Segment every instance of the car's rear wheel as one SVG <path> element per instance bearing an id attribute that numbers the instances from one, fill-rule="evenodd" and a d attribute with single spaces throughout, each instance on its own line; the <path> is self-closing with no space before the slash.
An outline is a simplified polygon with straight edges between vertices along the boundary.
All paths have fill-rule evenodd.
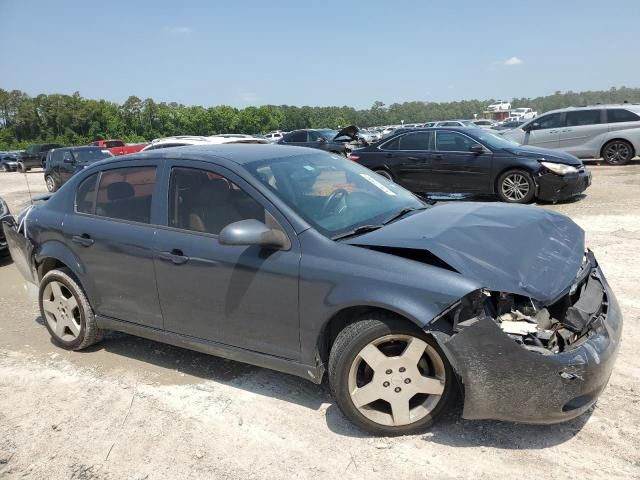
<path id="1" fill-rule="evenodd" d="M 391 181 L 394 181 L 392 174 L 386 170 L 382 169 L 378 169 L 373 171 L 378 174 Z"/>
<path id="2" fill-rule="evenodd" d="M 624 140 L 612 140 L 603 146 L 602 155 L 605 162 L 611 165 L 623 165 L 628 163 L 635 155 L 632 144 Z"/>
<path id="3" fill-rule="evenodd" d="M 24 173 L 28 171 L 29 169 L 25 167 L 25 165 L 21 162 L 20 161 L 17 165 L 17 170 L 22 173 Z"/>
<path id="4" fill-rule="evenodd" d="M 53 193 L 53 192 L 57 191 L 58 187 L 58 186 L 54 178 L 50 175 L 46 175 L 45 178 L 46 188 L 47 186 L 48 191 Z"/>
<path id="5" fill-rule="evenodd" d="M 39 302 L 41 314 L 54 343 L 62 348 L 70 350 L 81 350 L 101 340 L 104 332 L 98 328 L 93 311 L 82 289 L 69 270 L 65 269 L 55 269 L 47 273 L 41 281 L 39 293 Z"/>
<path id="6" fill-rule="evenodd" d="M 535 196 L 535 185 L 532 176 L 527 172 L 523 170 L 511 170 L 502 174 L 499 178 L 497 184 L 497 192 L 500 199 L 505 202 L 512 203 L 519 203 L 523 204 L 531 202 Z"/>
<path id="7" fill-rule="evenodd" d="M 358 427 L 370 433 L 382 435 L 403 435 L 422 431 L 431 425 L 441 414 L 452 398 L 455 380 L 450 364 L 434 339 L 407 321 L 383 314 L 371 314 L 365 318 L 349 325 L 340 332 L 332 347 L 329 362 L 329 383 L 336 402 L 345 416 Z"/>

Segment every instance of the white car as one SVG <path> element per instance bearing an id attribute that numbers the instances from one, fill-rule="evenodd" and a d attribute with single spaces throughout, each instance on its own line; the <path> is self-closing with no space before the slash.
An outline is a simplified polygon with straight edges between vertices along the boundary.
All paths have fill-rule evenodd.
<path id="1" fill-rule="evenodd" d="M 505 138 L 521 144 L 562 150 L 579 158 L 603 158 L 606 163 L 613 165 L 624 165 L 640 153 L 640 105 L 630 104 L 619 104 L 617 105 L 598 105 L 574 108 L 574 107 L 547 112 L 536 118 L 529 120 L 518 128 L 506 131 L 502 134 Z"/>
<path id="2" fill-rule="evenodd" d="M 265 135 L 264 134 L 264 138 L 268 140 L 271 144 L 281 139 L 284 135 L 284 134 L 288 132 L 274 131 L 276 132 L 271 132 Z"/>
<path id="3" fill-rule="evenodd" d="M 249 136 L 226 135 L 220 136 L 177 136 L 155 139 L 141 151 L 146 151 L 174 147 L 190 145 L 212 144 L 235 144 L 239 143 L 260 144 L 266 144 L 270 142 L 265 139 L 261 139 Z"/>
<path id="4" fill-rule="evenodd" d="M 497 101 L 487 107 L 487 110 L 492 111 L 507 111 L 511 109 L 511 105 L 510 102 L 502 100 L 497 100 Z"/>
<path id="5" fill-rule="evenodd" d="M 477 119 L 472 121 L 473 124 L 480 128 L 489 129 L 493 128 L 499 125 L 499 123 L 493 120 L 489 119 Z"/>
<path id="6" fill-rule="evenodd" d="M 537 116 L 537 111 L 534 111 L 532 108 L 523 107 L 514 109 L 510 113 L 511 117 L 509 118 L 514 118 L 518 120 L 527 120 L 533 118 Z"/>

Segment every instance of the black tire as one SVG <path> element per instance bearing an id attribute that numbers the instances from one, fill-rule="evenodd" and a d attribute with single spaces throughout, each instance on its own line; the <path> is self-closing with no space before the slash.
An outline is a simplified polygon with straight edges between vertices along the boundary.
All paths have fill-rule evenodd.
<path id="1" fill-rule="evenodd" d="M 46 186 L 49 192 L 53 193 L 57 191 L 59 187 L 56 182 L 54 177 L 50 175 L 45 175 L 45 180 Z"/>
<path id="2" fill-rule="evenodd" d="M 456 379 L 447 358 L 433 338 L 406 320 L 383 312 L 372 312 L 359 320 L 346 326 L 338 335 L 332 346 L 328 365 L 329 383 L 333 397 L 343 414 L 354 424 L 361 429 L 375 435 L 391 436 L 413 434 L 423 431 L 432 425 L 442 414 L 454 398 L 456 389 Z M 355 405 L 349 392 L 349 381 L 350 371 L 360 352 L 372 342 L 377 341 L 389 335 L 404 335 L 414 337 L 427 343 L 430 351 L 437 352 L 442 362 L 445 374 L 444 389 L 434 408 L 425 416 L 412 423 L 396 426 L 376 422 L 364 415 Z"/>
<path id="3" fill-rule="evenodd" d="M 384 169 L 376 169 L 378 170 L 374 170 L 374 172 L 393 182 L 394 180 L 393 176 L 391 173 Z"/>
<path id="4" fill-rule="evenodd" d="M 50 270 L 43 278 L 40 283 L 39 296 L 39 303 L 40 311 L 46 327 L 50 334 L 54 344 L 64 349 L 76 351 L 84 349 L 100 341 L 103 337 L 103 331 L 97 325 L 93 310 L 83 290 L 68 268 Z M 68 293 L 74 297 L 78 307 L 78 322 L 80 326 L 79 333 L 75 339 L 68 341 L 61 338 L 51 326 L 48 314 L 44 309 L 45 293 L 48 285 L 54 282 L 63 285 Z"/>
<path id="5" fill-rule="evenodd" d="M 624 165 L 630 162 L 635 155 L 633 147 L 630 143 L 624 140 L 618 139 L 607 142 L 602 149 L 602 157 L 605 162 L 610 165 Z"/>
<path id="6" fill-rule="evenodd" d="M 518 169 L 505 171 L 499 178 L 496 187 L 497 194 L 501 201 L 509 203 L 525 204 L 533 201 L 535 197 L 535 184 L 530 173 L 524 170 Z M 508 189 L 516 184 L 520 187 L 514 187 L 514 191 Z M 524 191 L 526 183 L 526 194 Z"/>
<path id="7" fill-rule="evenodd" d="M 29 170 L 26 168 L 22 162 L 19 162 L 17 165 L 17 171 L 21 173 L 24 173 Z"/>

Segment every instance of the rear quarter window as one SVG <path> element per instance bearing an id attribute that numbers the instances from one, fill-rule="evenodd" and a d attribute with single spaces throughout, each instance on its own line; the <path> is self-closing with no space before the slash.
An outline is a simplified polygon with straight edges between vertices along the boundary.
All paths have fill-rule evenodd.
<path id="1" fill-rule="evenodd" d="M 640 116 L 635 113 L 625 109 L 607 109 L 607 119 L 609 123 L 618 123 L 625 122 L 640 121 Z"/>

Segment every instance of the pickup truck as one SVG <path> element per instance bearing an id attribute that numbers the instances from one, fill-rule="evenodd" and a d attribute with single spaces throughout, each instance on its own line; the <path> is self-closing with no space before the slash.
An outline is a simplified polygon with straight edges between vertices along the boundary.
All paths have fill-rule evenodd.
<path id="1" fill-rule="evenodd" d="M 141 144 L 127 145 L 121 140 L 114 139 L 112 140 L 102 140 L 94 141 L 88 145 L 100 147 L 108 150 L 115 156 L 125 155 L 128 154 L 135 153 L 142 150 L 147 144 Z"/>
<path id="2" fill-rule="evenodd" d="M 25 172 L 30 170 L 33 168 L 44 168 L 47 152 L 52 149 L 63 147 L 61 144 L 34 144 L 29 147 L 17 157 L 17 168 L 19 172 Z"/>

